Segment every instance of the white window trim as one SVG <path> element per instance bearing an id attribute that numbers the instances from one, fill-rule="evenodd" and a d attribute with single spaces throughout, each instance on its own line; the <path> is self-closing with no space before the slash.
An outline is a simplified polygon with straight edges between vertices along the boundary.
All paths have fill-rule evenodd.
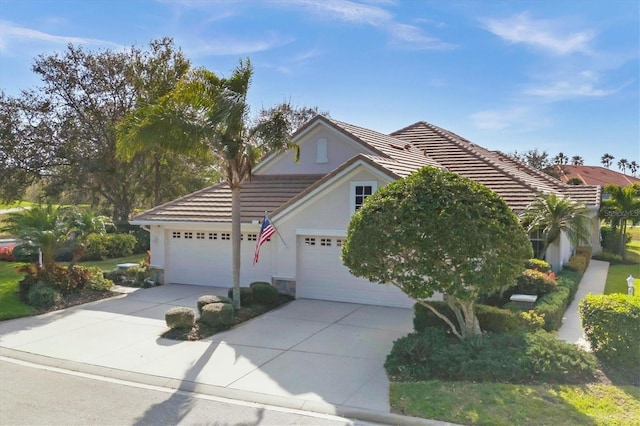
<path id="1" fill-rule="evenodd" d="M 355 192 L 357 186 L 371 186 L 372 190 L 372 194 L 377 191 L 378 183 L 377 181 L 352 181 L 350 185 L 350 196 L 349 200 L 350 206 L 350 213 L 352 214 L 356 212 L 355 199 L 356 195 Z"/>

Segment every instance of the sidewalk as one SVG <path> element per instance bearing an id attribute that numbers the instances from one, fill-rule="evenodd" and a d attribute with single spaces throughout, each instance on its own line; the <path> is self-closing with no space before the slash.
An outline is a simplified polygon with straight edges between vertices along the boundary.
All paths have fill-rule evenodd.
<path id="1" fill-rule="evenodd" d="M 575 297 L 573 301 L 567 309 L 564 316 L 562 325 L 558 331 L 558 338 L 567 342 L 577 344 L 585 349 L 589 350 L 588 342 L 585 340 L 581 324 L 578 308 L 579 303 L 588 293 L 599 294 L 603 294 L 608 272 L 609 263 L 602 261 L 592 259 L 581 281 Z"/>

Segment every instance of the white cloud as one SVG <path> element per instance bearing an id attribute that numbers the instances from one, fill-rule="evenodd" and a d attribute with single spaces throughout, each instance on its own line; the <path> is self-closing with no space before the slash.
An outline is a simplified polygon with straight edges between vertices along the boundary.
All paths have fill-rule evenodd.
<path id="1" fill-rule="evenodd" d="M 302 7 L 311 13 L 322 16 L 326 16 L 350 23 L 368 25 L 386 32 L 391 36 L 395 45 L 407 48 L 430 50 L 449 49 L 455 47 L 436 38 L 428 36 L 420 27 L 402 23 L 396 21 L 393 14 L 378 6 L 346 0 L 273 0 L 272 3 Z M 379 4 L 387 4 L 387 2 L 373 2 Z"/>
<path id="2" fill-rule="evenodd" d="M 548 101 L 556 101 L 584 97 L 602 97 L 611 95 L 619 91 L 629 83 L 617 88 L 603 88 L 601 82 L 600 74 L 592 70 L 583 70 L 574 74 L 557 77 L 552 81 L 527 88 L 524 92 L 524 94 L 543 98 Z"/>
<path id="3" fill-rule="evenodd" d="M 520 43 L 543 49 L 558 55 L 566 55 L 577 52 L 587 54 L 591 53 L 590 43 L 594 37 L 594 32 L 587 30 L 572 32 L 566 28 L 566 23 L 559 20 L 534 20 L 527 11 L 504 19 L 485 19 L 483 22 L 487 30 L 507 41 L 515 44 Z"/>
<path id="4" fill-rule="evenodd" d="M 470 118 L 476 127 L 484 130 L 497 130 L 501 131 L 507 129 L 519 131 L 528 131 L 536 128 L 548 126 L 549 120 L 538 113 L 529 107 L 523 106 L 514 106 L 509 108 L 479 111 L 475 113 L 471 114 Z"/>
<path id="5" fill-rule="evenodd" d="M 0 21 L 0 51 L 5 51 L 13 44 L 20 44 L 38 42 L 55 45 L 65 45 L 71 43 L 75 44 L 104 46 L 115 47 L 121 47 L 118 44 L 108 41 L 96 39 L 68 36 L 62 36 L 54 35 L 40 31 L 20 26 L 7 21 Z"/>
<path id="6" fill-rule="evenodd" d="M 196 56 L 219 55 L 242 55 L 269 50 L 273 48 L 285 45 L 293 41 L 293 38 L 281 38 L 274 34 L 271 34 L 259 39 L 251 40 L 245 40 L 230 38 L 217 38 L 213 41 L 209 43 L 203 42 L 191 42 L 186 44 L 190 47 L 187 50 L 189 54 Z"/>

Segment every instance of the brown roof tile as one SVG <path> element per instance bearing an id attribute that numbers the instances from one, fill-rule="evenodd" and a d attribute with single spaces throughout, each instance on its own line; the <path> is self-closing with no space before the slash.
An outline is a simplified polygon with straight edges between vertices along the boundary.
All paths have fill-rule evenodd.
<path id="1" fill-rule="evenodd" d="M 577 177 L 586 185 L 599 185 L 603 186 L 610 184 L 620 186 L 628 186 L 634 183 L 640 183 L 640 178 L 638 178 L 624 174 L 598 166 L 585 166 L 563 165 L 558 167 L 561 173 L 560 177 L 563 182 L 567 182 L 569 179 Z"/>

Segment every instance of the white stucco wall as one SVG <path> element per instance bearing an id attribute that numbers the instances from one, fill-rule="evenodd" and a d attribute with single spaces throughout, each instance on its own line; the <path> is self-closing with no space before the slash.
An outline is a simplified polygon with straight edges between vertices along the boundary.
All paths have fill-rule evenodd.
<path id="1" fill-rule="evenodd" d="M 300 147 L 300 158 L 297 164 L 294 160 L 294 151 L 289 151 L 275 157 L 257 168 L 255 172 L 257 174 L 273 175 L 282 174 L 326 174 L 332 171 L 345 162 L 359 153 L 368 151 L 365 148 L 357 145 L 353 142 L 348 140 L 334 130 L 323 126 L 319 126 L 312 130 L 297 142 Z M 327 163 L 317 163 L 317 140 L 320 138 L 326 138 L 327 142 Z"/>

